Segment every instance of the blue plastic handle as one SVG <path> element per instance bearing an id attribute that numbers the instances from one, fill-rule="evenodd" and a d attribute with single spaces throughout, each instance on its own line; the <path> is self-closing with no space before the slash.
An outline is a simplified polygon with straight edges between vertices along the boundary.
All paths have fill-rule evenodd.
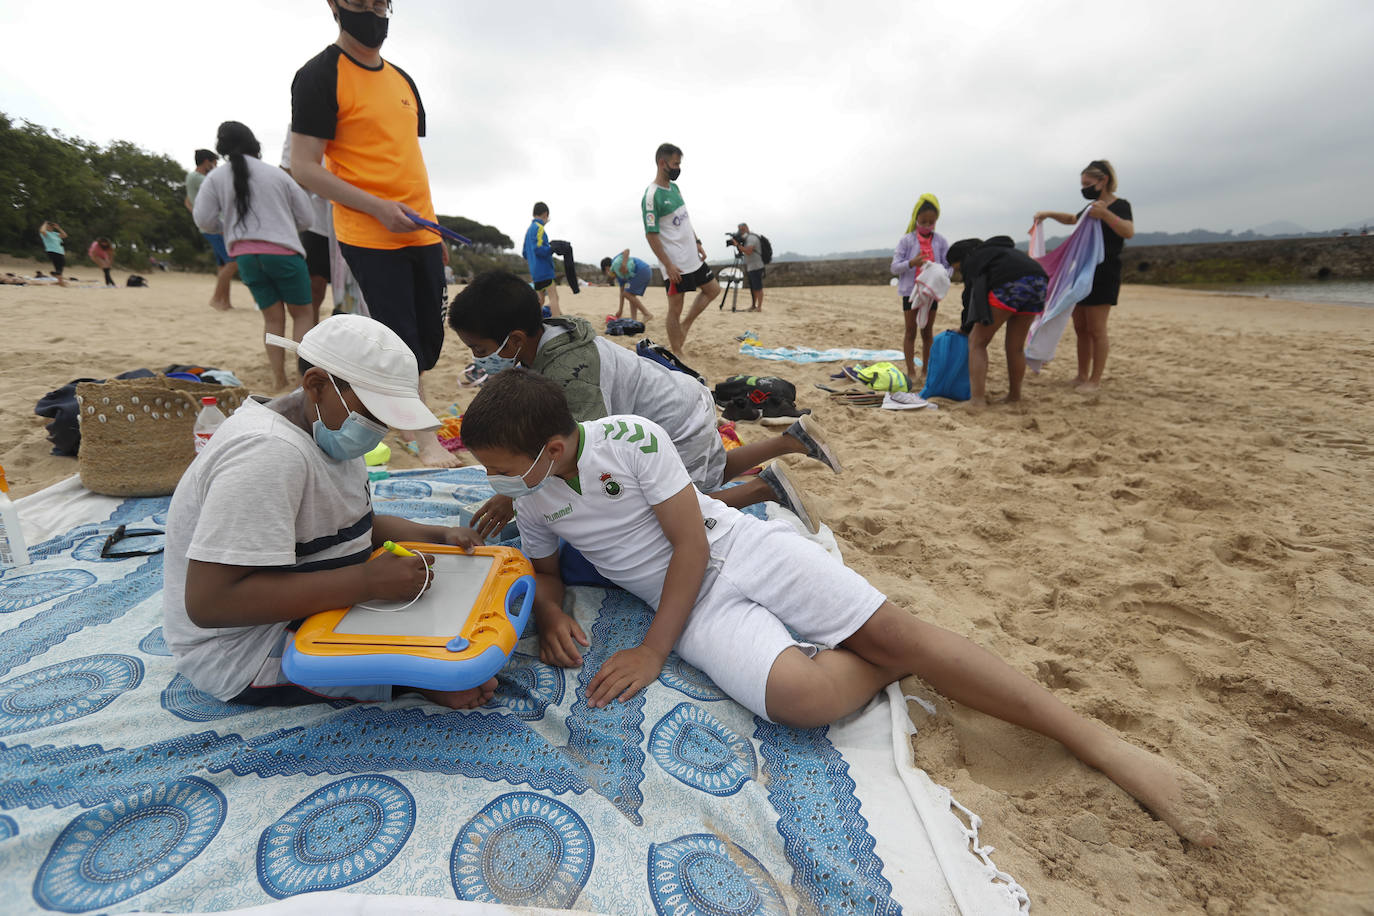
<path id="1" fill-rule="evenodd" d="M 506 614 L 516 633 L 517 639 L 521 637 L 531 615 L 532 604 L 535 594 L 535 579 L 529 575 L 522 575 L 510 588 L 506 595 Z M 518 612 L 512 613 L 512 601 L 518 599 L 522 599 Z"/>
<path id="2" fill-rule="evenodd" d="M 468 246 L 472 246 L 473 242 L 466 237 L 437 223 L 412 214 L 409 217 L 412 221 L 441 235 Z"/>

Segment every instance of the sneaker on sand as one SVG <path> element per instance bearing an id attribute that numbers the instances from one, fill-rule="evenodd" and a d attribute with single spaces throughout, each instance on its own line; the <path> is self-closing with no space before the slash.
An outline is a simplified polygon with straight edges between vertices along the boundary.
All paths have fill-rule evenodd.
<path id="1" fill-rule="evenodd" d="M 785 473 L 785 469 L 780 463 L 774 462 L 759 473 L 758 478 L 766 483 L 772 490 L 779 505 L 795 514 L 810 534 L 818 534 L 819 526 L 818 516 L 808 508 L 802 497 L 801 492 Z"/>
<path id="2" fill-rule="evenodd" d="M 754 421 L 759 420 L 763 410 L 749 402 L 747 398 L 741 396 L 732 399 L 723 409 L 722 416 L 726 421 Z"/>
<path id="3" fill-rule="evenodd" d="M 784 434 L 797 439 L 805 446 L 808 456 L 825 464 L 835 473 L 842 473 L 842 467 L 836 455 L 829 445 L 824 431 L 818 422 L 809 415 L 804 415 L 789 427 Z"/>

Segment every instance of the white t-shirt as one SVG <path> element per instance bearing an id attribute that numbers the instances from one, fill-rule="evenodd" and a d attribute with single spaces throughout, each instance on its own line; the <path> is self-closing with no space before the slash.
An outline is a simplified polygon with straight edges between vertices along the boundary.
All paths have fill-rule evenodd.
<path id="1" fill-rule="evenodd" d="M 643 223 L 646 234 L 657 233 L 670 260 L 684 274 L 692 273 L 704 263 L 698 250 L 696 238 L 685 203 L 676 184 L 671 182 L 667 189 L 652 182 L 646 189 L 641 206 Z"/>
<path id="2" fill-rule="evenodd" d="M 614 415 L 579 425 L 578 478 L 571 483 L 553 475 L 533 494 L 514 500 L 523 551 L 533 559 L 555 555 L 560 537 L 576 548 L 606 577 L 656 608 L 673 550 L 652 509 L 693 484 L 667 433 L 655 423 L 634 415 Z M 714 544 L 730 532 L 741 516 L 738 511 L 693 489 L 706 524 L 708 542 Z"/>
<path id="3" fill-rule="evenodd" d="M 219 427 L 206 449 L 195 458 L 177 485 L 167 516 L 164 562 L 163 621 L 164 639 L 176 658 L 177 668 L 201 690 L 227 701 L 247 688 L 287 626 L 287 622 L 246 627 L 202 628 L 190 621 L 184 604 L 188 559 L 228 565 L 302 571 L 334 568 L 366 560 L 371 551 L 372 509 L 364 460 L 336 461 L 326 456 L 309 434 L 274 410 L 249 400 Z M 287 398 L 303 398 L 298 391 Z"/>

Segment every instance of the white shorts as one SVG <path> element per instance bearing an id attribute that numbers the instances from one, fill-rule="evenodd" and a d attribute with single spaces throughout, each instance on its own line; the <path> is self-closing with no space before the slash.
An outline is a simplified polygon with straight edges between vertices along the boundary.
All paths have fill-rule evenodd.
<path id="1" fill-rule="evenodd" d="M 722 560 L 715 560 L 675 648 L 684 660 L 704 671 L 725 693 L 757 715 L 769 720 L 766 708 L 766 685 L 774 662 L 784 650 L 795 645 L 814 656 L 818 646 L 835 647 L 854 634 L 886 602 L 886 596 L 816 543 L 803 538 L 785 521 L 763 522 L 745 515 L 721 543 Z"/>

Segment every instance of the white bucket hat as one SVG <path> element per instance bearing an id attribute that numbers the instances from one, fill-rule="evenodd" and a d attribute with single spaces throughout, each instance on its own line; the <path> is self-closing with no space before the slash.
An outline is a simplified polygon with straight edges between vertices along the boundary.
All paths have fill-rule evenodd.
<path id="1" fill-rule="evenodd" d="M 395 429 L 418 430 L 438 427 L 440 422 L 419 397 L 419 374 L 414 354 L 396 333 L 375 319 L 357 315 L 337 315 L 326 318 L 305 334 L 299 343 L 273 334 L 266 334 L 266 343 L 293 352 L 306 361 L 349 383 L 367 409 L 380 421 Z"/>

